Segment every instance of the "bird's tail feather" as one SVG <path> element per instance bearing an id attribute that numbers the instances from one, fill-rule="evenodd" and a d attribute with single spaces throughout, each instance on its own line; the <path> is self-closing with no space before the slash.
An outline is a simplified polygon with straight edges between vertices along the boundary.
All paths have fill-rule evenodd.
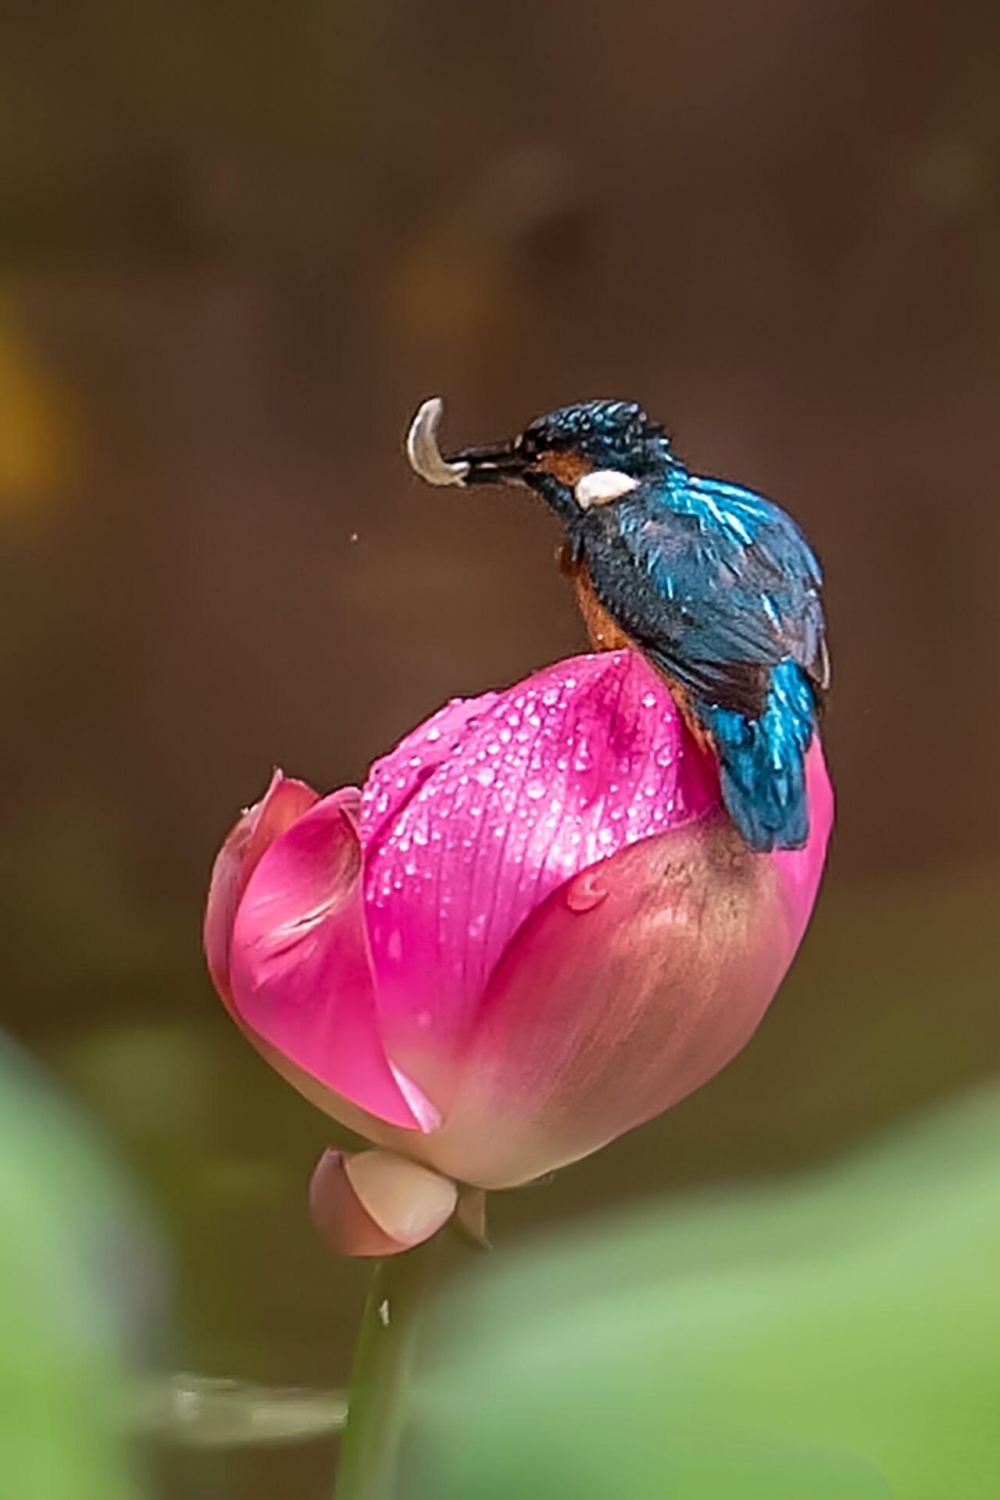
<path id="1" fill-rule="evenodd" d="M 701 704 L 699 716 L 712 737 L 719 759 L 721 788 L 726 807 L 750 849 L 759 852 L 803 847 L 809 834 L 809 811 L 805 778 L 805 757 L 815 727 L 815 699 L 808 679 L 797 664 L 788 659 L 775 667 L 765 709 L 759 718 L 749 718 L 733 710 Z"/>

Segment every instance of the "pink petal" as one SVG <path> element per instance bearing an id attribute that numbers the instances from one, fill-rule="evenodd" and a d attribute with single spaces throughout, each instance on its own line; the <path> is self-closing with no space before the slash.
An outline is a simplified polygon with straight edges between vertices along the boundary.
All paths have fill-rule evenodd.
<path id="1" fill-rule="evenodd" d="M 809 921 L 824 869 L 828 843 L 834 820 L 834 794 L 826 767 L 821 744 L 817 736 L 810 748 L 806 763 L 806 779 L 810 811 L 810 835 L 806 846 L 800 850 L 777 851 L 771 856 L 783 877 L 795 946 L 801 941 Z"/>
<path id="2" fill-rule="evenodd" d="M 490 692 L 473 699 L 453 699 L 407 735 L 387 754 L 371 765 L 362 795 L 358 828 L 365 850 L 384 835 L 387 825 L 395 819 L 432 772 L 455 752 L 469 723 L 489 709 L 497 700 L 498 694 Z"/>
<path id="3" fill-rule="evenodd" d="M 382 1041 L 366 935 L 361 890 L 361 849 L 354 825 L 337 794 L 318 802 L 265 850 L 246 886 L 233 925 L 229 970 L 232 1003 L 237 1016 L 269 1047 L 322 1086 L 383 1121 L 409 1129 L 433 1129 L 438 1116 L 416 1086 L 389 1063 Z"/>
<path id="4" fill-rule="evenodd" d="M 492 969 L 519 926 L 550 893 L 582 868 L 641 839 L 696 819 L 719 803 L 714 771 L 688 733 L 665 685 L 635 652 L 619 651 L 561 661 L 508 691 L 470 704 L 466 721 L 451 720 L 452 752 L 421 780 L 398 786 L 402 804 L 366 837 L 365 901 L 381 1012 L 389 1049 L 445 1110 L 454 1073 L 450 1060 L 460 1052 Z"/>
<path id="5" fill-rule="evenodd" d="M 285 777 L 280 769 L 275 769 L 269 786 L 261 800 L 246 811 L 228 835 L 213 865 L 204 926 L 204 946 L 211 976 L 224 1002 L 230 1005 L 228 973 L 231 936 L 237 908 L 249 878 L 267 847 L 318 800 L 318 794 L 304 782 Z"/>
<path id="6" fill-rule="evenodd" d="M 476 1034 L 464 1060 L 462 1085 L 441 1131 L 427 1142 L 436 1168 L 487 1188 L 516 1185 L 578 1158 L 679 1101 L 714 1075 L 748 1041 L 774 994 L 795 949 L 780 869 L 772 859 L 750 854 L 723 816 L 635 844 L 555 891 L 516 934 L 491 978 Z"/>

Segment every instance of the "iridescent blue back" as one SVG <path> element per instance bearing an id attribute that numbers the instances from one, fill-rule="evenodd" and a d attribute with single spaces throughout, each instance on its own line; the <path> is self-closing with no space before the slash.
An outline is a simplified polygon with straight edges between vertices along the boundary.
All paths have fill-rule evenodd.
<path id="1" fill-rule="evenodd" d="M 748 845 L 755 850 L 799 847 L 807 840 L 809 823 L 804 766 L 828 672 L 818 564 L 796 523 L 774 503 L 741 487 L 689 474 L 661 440 L 647 477 L 618 503 L 588 510 L 570 529 L 576 554 L 585 561 L 598 601 L 665 676 L 677 683 L 718 752 L 723 799 Z"/>

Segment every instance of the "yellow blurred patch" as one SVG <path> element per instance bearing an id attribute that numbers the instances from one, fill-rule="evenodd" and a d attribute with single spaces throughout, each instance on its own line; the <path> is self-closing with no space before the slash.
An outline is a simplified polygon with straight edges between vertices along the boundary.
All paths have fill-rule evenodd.
<path id="1" fill-rule="evenodd" d="M 59 502 L 76 468 L 77 426 L 69 396 L 46 369 L 29 344 L 9 304 L 0 299 L 0 523 L 54 508 Z"/>

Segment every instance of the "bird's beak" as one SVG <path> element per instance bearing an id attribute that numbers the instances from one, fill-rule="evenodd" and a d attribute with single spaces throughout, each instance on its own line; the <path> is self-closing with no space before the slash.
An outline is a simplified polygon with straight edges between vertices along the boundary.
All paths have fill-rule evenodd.
<path id="1" fill-rule="evenodd" d="M 448 457 L 443 456 L 438 445 L 437 435 L 443 413 L 443 401 L 437 396 L 424 402 L 418 410 L 408 433 L 406 444 L 408 458 L 414 471 L 428 483 L 440 486 L 469 485 L 500 482 L 517 482 L 523 478 L 525 463 L 513 441 L 493 446 L 469 448 Z"/>

